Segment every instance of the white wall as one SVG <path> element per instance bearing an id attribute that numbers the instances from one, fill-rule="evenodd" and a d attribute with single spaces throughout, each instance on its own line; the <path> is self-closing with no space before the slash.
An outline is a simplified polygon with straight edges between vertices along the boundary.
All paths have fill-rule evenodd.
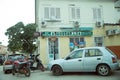
<path id="1" fill-rule="evenodd" d="M 55 26 L 59 27 L 74 27 L 72 26 L 74 25 L 70 24 L 69 20 L 70 22 L 69 13 L 69 4 L 76 4 L 74 5 L 80 7 L 81 13 L 79 14 L 81 14 L 80 18 L 81 16 L 80 22 L 82 27 L 83 26 L 86 27 L 84 26 L 90 27 L 88 26 L 94 27 L 95 21 L 94 22 L 93 17 L 92 8 L 97 7 L 102 7 L 103 9 L 103 15 L 104 23 L 116 23 L 118 21 L 118 17 L 120 17 L 120 13 L 119 15 L 118 12 L 117 13 L 114 7 L 114 3 L 113 0 L 39 0 L 39 9 L 38 7 L 39 12 L 38 14 L 40 18 L 39 19 L 39 24 L 40 24 L 44 14 L 43 13 L 43 7 L 46 6 L 60 7 L 61 9 L 61 22 L 57 23 L 48 23 L 49 27 L 53 27 L 51 26 L 55 27 Z M 52 25 L 56 25 L 54 26 Z"/>

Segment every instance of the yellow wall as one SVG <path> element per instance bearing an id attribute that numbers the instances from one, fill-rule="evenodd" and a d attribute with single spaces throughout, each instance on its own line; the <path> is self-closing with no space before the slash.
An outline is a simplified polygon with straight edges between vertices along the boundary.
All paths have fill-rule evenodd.
<path id="1" fill-rule="evenodd" d="M 93 36 L 104 36 L 105 34 L 105 32 L 104 27 L 100 27 L 102 28 L 95 28 L 93 31 Z"/>
<path id="2" fill-rule="evenodd" d="M 86 47 L 87 47 L 93 46 L 94 42 L 93 44 L 93 38 L 91 37 L 85 37 Z"/>
<path id="3" fill-rule="evenodd" d="M 108 46 L 120 46 L 120 35 L 116 35 L 114 36 L 109 36 L 111 37 L 106 36 L 105 41 L 105 45 Z"/>
<path id="4" fill-rule="evenodd" d="M 68 51 L 70 51 L 69 44 L 69 38 L 67 37 L 60 37 L 59 40 L 60 44 L 59 42 L 59 48 L 60 46 L 59 51 L 60 49 L 60 55 L 59 53 L 60 57 L 60 58 L 64 58 L 64 57 L 69 54 L 67 53 L 71 53 Z"/>
<path id="5" fill-rule="evenodd" d="M 47 38 L 40 38 L 40 59 L 41 59 L 43 64 L 46 64 L 48 61 L 48 55 L 47 52 L 48 54 L 47 49 L 48 51 L 47 44 Z"/>
<path id="6" fill-rule="evenodd" d="M 120 34 L 115 35 L 115 34 L 111 36 L 107 36 L 105 33 L 105 38 L 104 42 L 105 46 L 120 46 Z M 105 30 L 120 29 L 120 26 L 115 26 L 117 25 L 113 26 L 105 26 Z"/>

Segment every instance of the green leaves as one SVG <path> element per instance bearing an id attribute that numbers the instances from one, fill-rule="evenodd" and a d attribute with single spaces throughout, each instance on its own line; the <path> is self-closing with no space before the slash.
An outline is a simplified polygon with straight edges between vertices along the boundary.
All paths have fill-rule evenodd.
<path id="1" fill-rule="evenodd" d="M 35 45 L 32 43 L 35 41 L 35 37 L 33 35 L 36 31 L 36 27 L 37 27 L 34 23 L 28 24 L 25 26 L 22 22 L 18 22 L 18 23 L 11 27 L 7 29 L 6 34 L 5 32 L 6 37 L 7 35 L 9 40 L 8 42 L 9 42 L 8 46 L 9 50 L 13 51 L 13 52 L 21 50 L 22 52 L 31 53 L 36 49 Z"/>

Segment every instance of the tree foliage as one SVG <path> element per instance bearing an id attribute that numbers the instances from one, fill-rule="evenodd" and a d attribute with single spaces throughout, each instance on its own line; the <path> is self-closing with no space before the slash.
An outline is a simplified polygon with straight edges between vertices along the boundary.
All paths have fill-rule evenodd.
<path id="1" fill-rule="evenodd" d="M 25 26 L 22 22 L 18 22 L 18 23 L 11 27 L 7 29 L 7 31 L 5 33 L 6 36 L 8 36 L 8 41 L 9 39 L 8 44 L 9 42 L 8 46 L 9 50 L 13 51 L 13 52 L 21 50 L 22 51 L 26 53 L 31 53 L 36 49 L 35 44 L 32 43 L 35 41 L 35 37 L 33 35 L 36 31 L 36 27 L 37 27 L 34 23 L 28 24 Z"/>

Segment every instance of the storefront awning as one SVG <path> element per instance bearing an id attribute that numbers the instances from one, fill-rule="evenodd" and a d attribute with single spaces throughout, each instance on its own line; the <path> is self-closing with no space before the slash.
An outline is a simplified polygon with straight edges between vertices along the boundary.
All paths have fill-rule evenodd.
<path id="1" fill-rule="evenodd" d="M 78 36 L 92 36 L 93 34 L 93 30 L 92 32 L 93 28 L 89 27 L 81 27 L 79 28 L 61 28 L 61 31 L 57 32 L 59 31 L 53 31 L 55 32 L 51 31 L 53 32 L 47 31 L 41 32 L 41 36 L 46 37 L 57 36 L 55 37 L 66 36 L 75 36 L 73 37 Z"/>

